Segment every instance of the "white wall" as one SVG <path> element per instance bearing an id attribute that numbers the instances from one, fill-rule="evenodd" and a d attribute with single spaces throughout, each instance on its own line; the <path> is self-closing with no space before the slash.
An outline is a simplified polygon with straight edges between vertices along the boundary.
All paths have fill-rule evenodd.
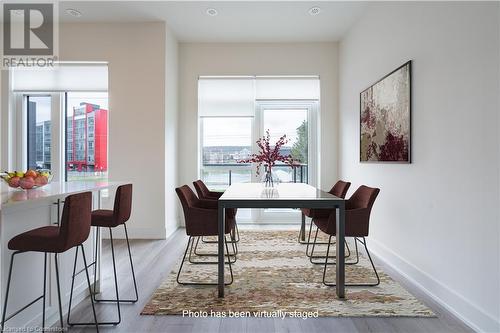
<path id="1" fill-rule="evenodd" d="M 179 140 L 179 184 L 191 184 L 198 176 L 198 154 L 197 149 L 198 143 L 197 122 L 197 81 L 199 75 L 320 75 L 321 83 L 321 140 L 323 144 L 321 152 L 321 164 L 329 167 L 321 169 L 320 184 L 322 188 L 329 190 L 331 186 L 337 179 L 337 132 L 332 130 L 337 122 L 338 110 L 338 97 L 337 43 L 250 43 L 246 44 L 230 43 L 212 43 L 208 44 L 198 43 L 180 43 L 180 95 Z"/>
<path id="2" fill-rule="evenodd" d="M 165 155 L 166 151 L 165 136 L 166 50 L 165 44 L 174 45 L 170 35 L 166 37 L 165 23 L 90 23 L 88 24 L 62 24 L 60 28 L 60 59 L 67 61 L 109 61 L 109 107 L 110 111 L 109 132 L 109 174 L 111 180 L 130 180 L 134 186 L 134 193 L 132 217 L 128 225 L 130 236 L 138 238 L 166 238 L 165 219 L 165 188 L 166 174 Z M 169 111 L 175 109 L 175 102 L 169 102 L 167 106 L 169 120 L 174 113 Z M 169 88 L 172 80 L 169 76 Z M 173 55 L 169 51 L 167 57 Z"/>
<path id="3" fill-rule="evenodd" d="M 437 3 L 424 2 L 420 3 L 374 3 L 340 44 L 340 177 L 352 182 L 355 189 L 360 183 L 380 187 L 381 192 L 374 208 L 370 231 L 369 244 L 375 253 L 420 285 L 476 329 L 487 331 L 499 331 L 499 298 L 499 139 L 498 135 L 499 87 L 499 3 Z M 409 59 L 413 60 L 412 164 L 359 164 L 359 92 Z"/>
<path id="4" fill-rule="evenodd" d="M 178 104 L 178 42 L 174 34 L 167 26 L 166 29 L 166 41 L 165 45 L 166 49 L 165 53 L 166 57 L 165 62 L 166 73 L 165 92 L 165 105 L 166 109 L 165 122 L 165 182 L 166 180 L 165 193 L 166 225 L 167 236 L 174 232 L 178 225 L 179 218 L 178 217 L 178 199 L 175 192 L 175 188 L 178 183 L 178 163 L 177 159 L 178 153 L 178 113 L 179 109 Z"/>

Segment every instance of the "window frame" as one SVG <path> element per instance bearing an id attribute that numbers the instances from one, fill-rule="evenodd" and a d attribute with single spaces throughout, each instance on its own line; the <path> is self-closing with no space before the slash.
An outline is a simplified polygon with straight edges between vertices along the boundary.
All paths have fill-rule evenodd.
<path id="1" fill-rule="evenodd" d="M 13 92 L 15 104 L 15 128 L 14 141 L 12 146 L 14 154 L 13 159 L 13 169 L 18 170 L 27 170 L 28 164 L 28 132 L 27 123 L 28 125 L 27 103 L 30 96 L 43 97 L 51 97 L 51 171 L 53 175 L 53 181 L 64 182 L 68 180 L 68 173 L 66 167 L 67 129 L 66 118 L 67 120 L 68 96 L 72 91 L 49 92 Z M 108 115 L 108 155 L 109 153 L 109 113 Z M 108 94 L 108 104 L 109 102 L 109 92 Z M 108 172 L 109 170 L 109 161 L 108 163 Z M 93 91 L 88 92 L 93 94 Z"/>
<path id="2" fill-rule="evenodd" d="M 60 127 L 62 114 L 61 109 L 61 93 L 57 92 L 15 92 L 16 118 L 16 140 L 13 149 L 16 153 L 14 160 L 14 169 L 19 170 L 26 170 L 28 167 L 28 122 L 27 105 L 29 97 L 51 97 L 51 171 L 53 175 L 53 181 L 63 181 L 63 171 L 61 164 L 65 153 L 60 150 L 63 144 L 61 140 L 65 129 Z"/>

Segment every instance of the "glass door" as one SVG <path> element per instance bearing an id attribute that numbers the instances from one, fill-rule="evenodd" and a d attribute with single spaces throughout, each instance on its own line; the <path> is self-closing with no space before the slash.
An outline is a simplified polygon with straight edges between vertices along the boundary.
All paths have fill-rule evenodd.
<path id="1" fill-rule="evenodd" d="M 257 106 L 257 115 L 260 120 L 259 137 L 263 136 L 268 129 L 271 137 L 271 143 L 276 141 L 285 134 L 288 141 L 281 149 L 281 154 L 286 155 L 290 155 L 299 162 L 297 167 L 293 168 L 284 164 L 277 164 L 273 169 L 280 183 L 306 183 L 316 186 L 316 141 L 316 119 L 317 101 L 258 101 Z M 300 223 L 300 211 L 293 209 L 265 209 L 265 210 L 254 210 L 254 220 L 262 222 L 271 222 Z"/>

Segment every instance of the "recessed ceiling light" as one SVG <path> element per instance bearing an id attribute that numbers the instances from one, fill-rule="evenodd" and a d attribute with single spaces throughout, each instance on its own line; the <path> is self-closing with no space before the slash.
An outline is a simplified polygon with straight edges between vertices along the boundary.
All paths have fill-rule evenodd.
<path id="1" fill-rule="evenodd" d="M 81 17 L 82 15 L 83 14 L 79 11 L 75 9 L 68 8 L 67 10 L 66 8 L 66 13 L 72 16 L 77 17 Z"/>
<path id="2" fill-rule="evenodd" d="M 314 16 L 315 16 L 321 13 L 321 8 L 316 6 L 311 8 L 308 11 L 309 15 Z"/>
<path id="3" fill-rule="evenodd" d="M 24 10 L 13 10 L 13 13 L 18 16 L 23 16 L 24 14 Z"/>
<path id="4" fill-rule="evenodd" d="M 206 14 L 210 16 L 216 16 L 218 15 L 218 11 L 214 8 L 209 8 L 206 10 Z"/>

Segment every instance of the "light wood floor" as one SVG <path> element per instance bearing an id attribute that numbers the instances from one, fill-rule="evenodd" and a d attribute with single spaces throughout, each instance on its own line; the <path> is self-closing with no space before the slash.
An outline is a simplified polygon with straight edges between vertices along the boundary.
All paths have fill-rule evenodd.
<path id="1" fill-rule="evenodd" d="M 135 304 L 125 304 L 121 305 L 122 321 L 118 326 L 102 327 L 101 332 L 172 332 L 176 333 L 191 332 L 226 332 L 230 333 L 249 332 L 263 333 L 268 332 L 395 332 L 472 332 L 472 330 L 458 320 L 440 306 L 411 286 L 399 276 L 382 265 L 385 271 L 431 308 L 439 316 L 435 318 L 316 318 L 304 320 L 300 319 L 234 318 L 219 319 L 215 318 L 197 319 L 178 316 L 141 316 L 140 313 L 154 291 L 162 282 L 184 250 L 187 240 L 184 229 L 180 229 L 167 240 L 131 240 L 133 257 L 139 288 L 139 301 Z M 120 289 L 120 297 L 132 296 L 133 286 L 129 271 L 129 267 L 125 241 L 115 241 Z M 107 298 L 114 297 L 109 241 L 103 246 L 103 296 Z M 111 304 L 97 304 L 98 317 L 102 320 L 113 320 L 116 316 L 116 306 Z M 90 304 L 84 301 L 74 311 L 74 320 L 91 320 Z M 94 328 L 79 328 L 70 328 L 70 332 L 92 332 Z"/>

